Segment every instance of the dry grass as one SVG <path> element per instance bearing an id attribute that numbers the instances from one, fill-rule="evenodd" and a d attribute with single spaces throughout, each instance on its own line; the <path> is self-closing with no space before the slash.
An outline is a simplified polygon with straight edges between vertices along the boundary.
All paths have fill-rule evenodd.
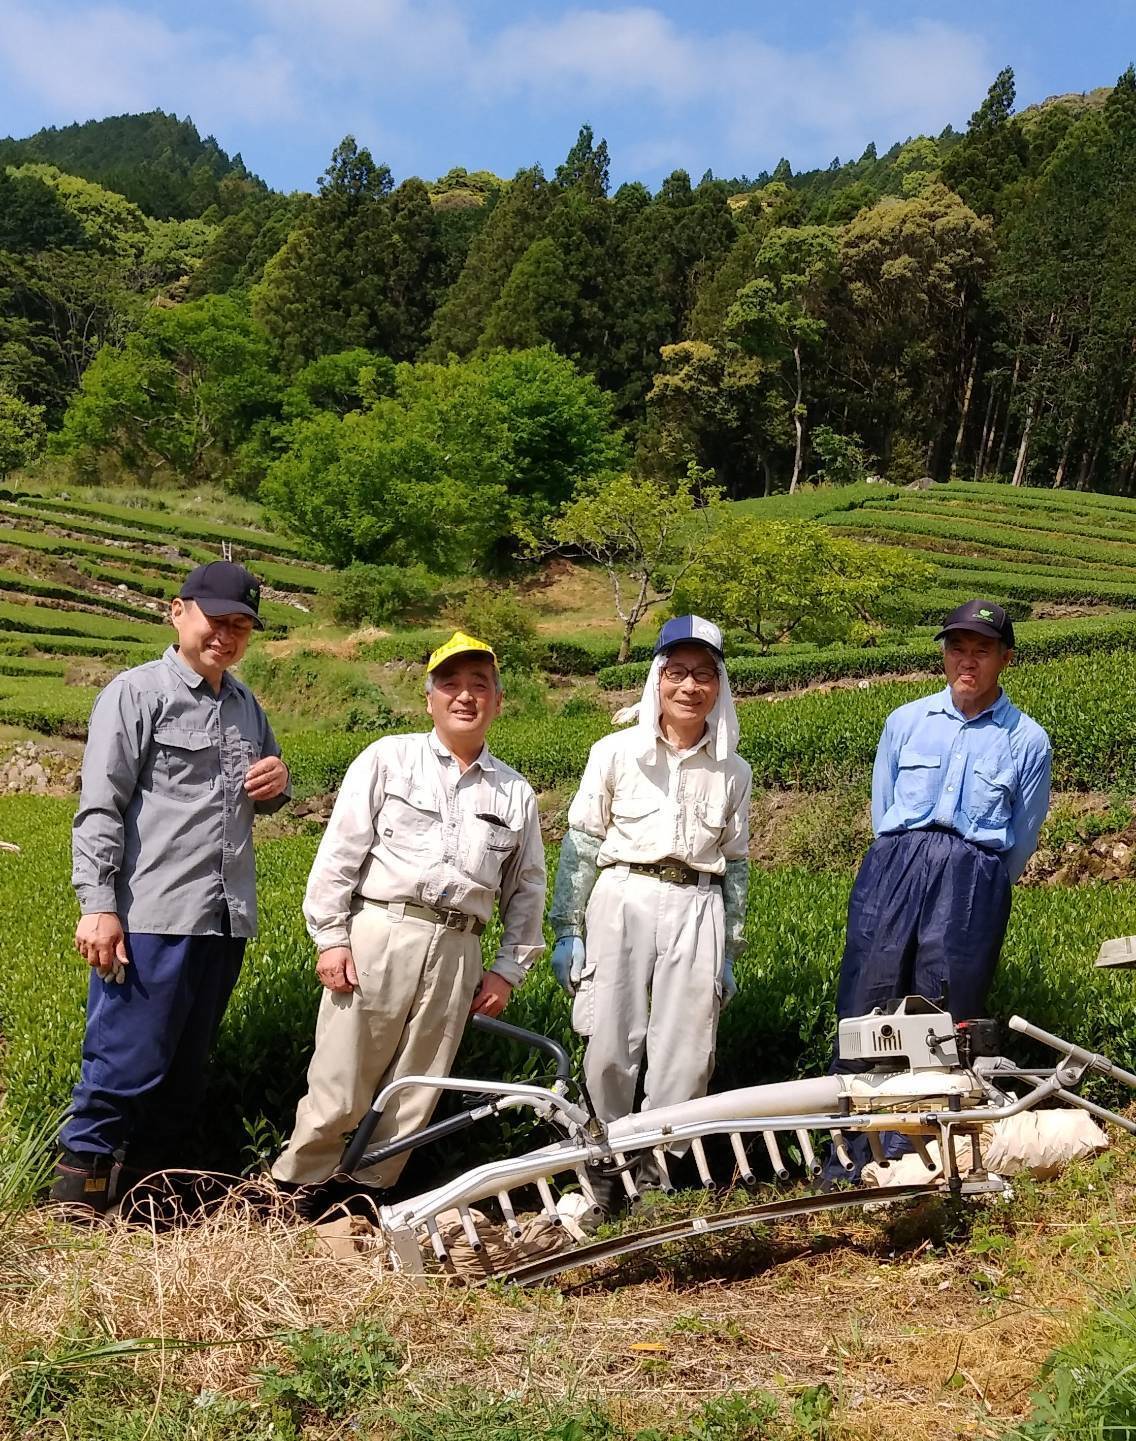
<path id="1" fill-rule="evenodd" d="M 867 1441 L 940 1441 L 946 1437 L 992 1437 L 1023 1414 L 1043 1360 L 1105 1292 L 1132 1284 L 1129 1238 L 1135 1220 L 1136 1160 L 1130 1145 L 1048 1187 L 1025 1186 L 1015 1204 L 968 1211 L 966 1231 L 944 1243 L 938 1210 L 800 1222 L 647 1261 L 636 1260 L 605 1276 L 578 1275 L 544 1290 L 472 1289 L 441 1279 L 421 1284 L 390 1273 L 376 1257 L 338 1261 L 321 1252 L 312 1230 L 262 1216 L 240 1195 L 196 1227 L 156 1235 L 116 1223 L 78 1232 L 45 1212 L 25 1215 L 15 1229 L 25 1284 L 10 1291 L 0 1325 L 0 1353 L 17 1362 L 33 1346 L 52 1353 L 84 1336 L 164 1339 L 165 1346 L 132 1361 L 139 1368 L 160 1367 L 162 1384 L 251 1397 L 257 1369 L 285 1357 L 279 1334 L 318 1325 L 342 1332 L 361 1320 L 380 1321 L 405 1350 L 402 1384 L 412 1398 L 429 1398 L 462 1383 L 492 1394 L 576 1399 L 603 1397 L 626 1422 L 679 1415 L 710 1395 L 757 1386 L 788 1396 L 823 1381 L 835 1392 L 845 1434 Z"/>

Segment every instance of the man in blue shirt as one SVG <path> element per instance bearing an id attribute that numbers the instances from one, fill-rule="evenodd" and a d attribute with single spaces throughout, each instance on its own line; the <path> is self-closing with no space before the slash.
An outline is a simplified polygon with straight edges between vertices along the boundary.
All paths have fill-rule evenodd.
<path id="1" fill-rule="evenodd" d="M 1012 887 L 1033 851 L 1049 805 L 1051 748 L 1046 732 L 1008 700 L 998 681 L 1013 655 L 1014 627 L 1001 605 L 974 599 L 950 613 L 936 639 L 943 644 L 946 689 L 895 709 L 885 722 L 873 770 L 872 817 L 876 838 L 862 864 L 851 895 L 837 1001 L 838 1017 L 861 1015 L 895 997 L 915 993 L 936 1001 L 943 995 L 956 1020 L 981 1016 L 1009 920 Z"/>

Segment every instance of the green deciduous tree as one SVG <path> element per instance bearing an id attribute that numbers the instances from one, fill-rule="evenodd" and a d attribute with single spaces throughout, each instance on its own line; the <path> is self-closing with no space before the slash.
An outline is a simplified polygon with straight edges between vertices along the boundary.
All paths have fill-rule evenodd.
<path id="1" fill-rule="evenodd" d="M 662 348 L 660 366 L 647 399 L 647 423 L 639 445 L 643 464 L 674 478 L 684 473 L 691 460 L 714 474 L 731 499 L 772 491 L 774 462 L 791 453 L 794 439 L 789 405 L 780 382 L 778 367 L 725 342 L 712 345 L 701 341 L 688 341 Z"/>
<path id="2" fill-rule="evenodd" d="M 213 296 L 177 307 L 151 310 L 120 350 L 105 345 L 83 376 L 81 388 L 66 415 L 57 446 L 63 454 L 109 450 L 146 475 L 161 467 L 189 480 L 224 478 L 238 450 L 256 424 L 279 414 L 281 388 L 268 342 L 254 326 L 246 310 L 230 297 Z"/>
<path id="3" fill-rule="evenodd" d="M 635 627 L 648 611 L 670 600 L 710 541 L 720 501 L 717 489 L 701 489 L 701 477 L 694 466 L 676 486 L 618 471 L 609 473 L 585 488 L 550 528 L 557 545 L 580 552 L 606 569 L 611 584 L 616 614 L 624 626 L 617 661 L 627 660 Z"/>
<path id="4" fill-rule="evenodd" d="M 292 427 L 287 451 L 270 471 L 262 488 L 263 498 L 299 532 L 311 536 L 335 564 L 358 560 L 376 564 L 424 562 L 443 574 L 504 566 L 522 542 L 534 546 L 552 514 L 585 482 L 622 458 L 620 437 L 611 430 L 611 402 L 589 377 L 580 376 L 570 362 L 549 349 L 497 353 L 463 363 L 399 365 L 390 394 L 371 388 L 363 408 L 338 417 L 326 412 Z"/>
<path id="5" fill-rule="evenodd" d="M 810 226 L 794 230 L 782 227 L 774 230 L 764 239 L 755 262 L 759 277 L 741 288 L 727 318 L 727 333 L 746 351 L 782 363 L 785 386 L 791 397 L 795 440 L 790 492 L 795 491 L 801 477 L 804 440 L 808 413 L 807 390 L 808 360 L 825 335 L 826 323 L 823 313 L 838 276 L 838 234 L 828 227 Z"/>
<path id="6" fill-rule="evenodd" d="M 870 633 L 879 604 L 900 589 L 916 589 L 933 579 L 934 569 L 911 561 L 910 553 L 838 539 L 820 526 L 745 519 L 716 527 L 676 591 L 675 604 L 683 610 L 710 615 L 723 627 L 744 629 L 764 646 L 790 639 L 825 642 Z"/>
<path id="7" fill-rule="evenodd" d="M 10 391 L 0 388 L 0 482 L 4 481 L 11 472 L 29 465 L 43 450 L 46 438 L 43 407 L 28 404 Z"/>

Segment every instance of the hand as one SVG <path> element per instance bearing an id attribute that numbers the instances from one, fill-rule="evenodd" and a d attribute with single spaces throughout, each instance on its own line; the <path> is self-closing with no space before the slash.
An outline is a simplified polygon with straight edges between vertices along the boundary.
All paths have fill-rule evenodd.
<path id="1" fill-rule="evenodd" d="M 585 946 L 582 938 L 577 935 L 569 935 L 561 938 L 555 943 L 551 956 L 551 964 L 558 981 L 569 996 L 574 996 L 584 969 L 586 957 Z"/>
<path id="2" fill-rule="evenodd" d="M 358 985 L 358 978 L 350 947 L 344 946 L 328 948 L 319 954 L 316 967 L 317 975 L 322 985 L 332 992 L 349 993 Z"/>
<path id="3" fill-rule="evenodd" d="M 722 975 L 722 997 L 721 1005 L 724 1009 L 737 994 L 738 988 L 733 969 L 733 960 L 727 959 L 724 965 Z"/>
<path id="4" fill-rule="evenodd" d="M 244 785 L 246 792 L 254 802 L 267 801 L 280 795 L 285 789 L 289 780 L 289 770 L 280 757 L 268 756 L 257 761 L 251 766 L 246 774 Z"/>
<path id="5" fill-rule="evenodd" d="M 508 1004 L 513 985 L 494 972 L 485 972 L 471 1003 L 470 1014 L 480 1014 L 492 1017 L 499 1016 Z"/>
<path id="6" fill-rule="evenodd" d="M 126 950 L 124 933 L 119 917 L 114 913 L 87 913 L 80 918 L 75 935 L 75 947 L 90 966 L 96 969 L 105 981 L 113 975 L 120 982 L 129 962 Z"/>

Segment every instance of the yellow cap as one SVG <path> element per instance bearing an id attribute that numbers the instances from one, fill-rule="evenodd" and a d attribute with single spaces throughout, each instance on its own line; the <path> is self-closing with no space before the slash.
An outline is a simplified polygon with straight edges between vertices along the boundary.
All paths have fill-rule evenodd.
<path id="1" fill-rule="evenodd" d="M 488 644 L 461 631 L 455 631 L 453 635 L 430 655 L 427 664 L 427 674 L 431 673 L 444 662 L 457 655 L 468 653 L 479 653 L 488 655 L 496 665 L 496 655 Z"/>

